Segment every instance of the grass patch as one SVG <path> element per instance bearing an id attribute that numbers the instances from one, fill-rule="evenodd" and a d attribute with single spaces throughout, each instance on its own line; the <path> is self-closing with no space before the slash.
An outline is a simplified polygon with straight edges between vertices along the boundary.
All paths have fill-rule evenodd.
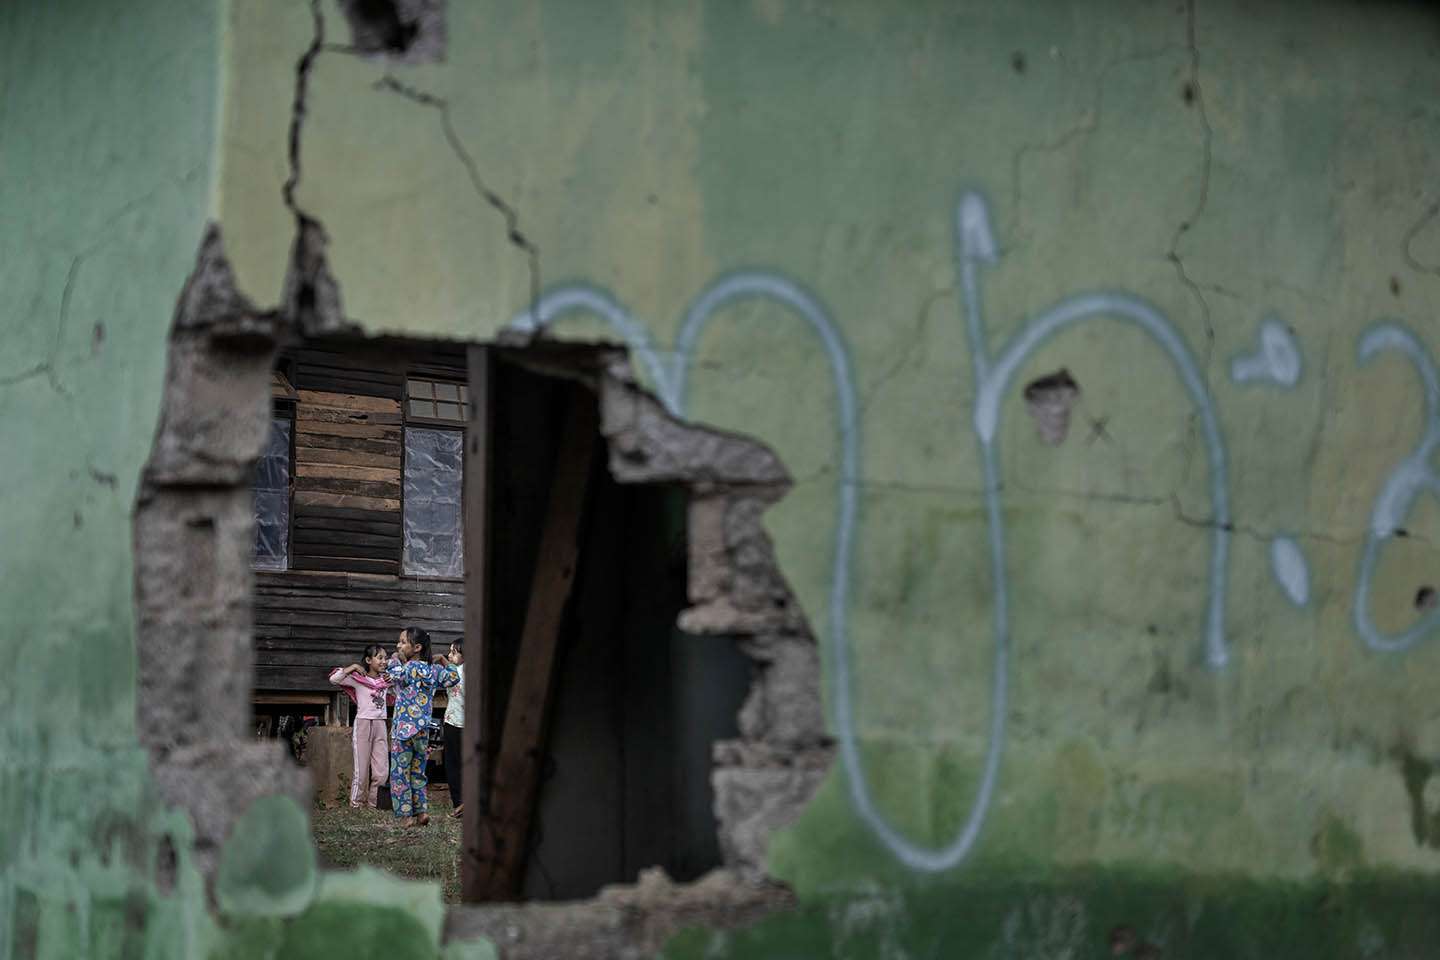
<path id="1" fill-rule="evenodd" d="M 450 818 L 453 808 L 445 791 L 433 791 L 429 800 L 430 824 L 427 828 L 398 827 L 392 812 L 351 808 L 347 805 L 331 809 L 316 809 L 312 816 L 316 844 L 323 863 L 330 869 L 343 870 L 364 864 L 379 868 L 401 877 L 441 883 L 444 903 L 459 903 L 460 897 L 458 858 L 462 835 L 461 820 Z"/>

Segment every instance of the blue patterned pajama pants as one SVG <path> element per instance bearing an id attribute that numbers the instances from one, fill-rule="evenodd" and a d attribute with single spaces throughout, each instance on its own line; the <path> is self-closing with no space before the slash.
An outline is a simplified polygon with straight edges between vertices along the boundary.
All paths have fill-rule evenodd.
<path id="1" fill-rule="evenodd" d="M 426 769 L 428 754 L 428 737 L 426 731 L 422 729 L 409 739 L 403 740 L 392 738 L 390 748 L 390 791 L 394 815 L 397 820 L 426 813 L 428 807 Z"/>

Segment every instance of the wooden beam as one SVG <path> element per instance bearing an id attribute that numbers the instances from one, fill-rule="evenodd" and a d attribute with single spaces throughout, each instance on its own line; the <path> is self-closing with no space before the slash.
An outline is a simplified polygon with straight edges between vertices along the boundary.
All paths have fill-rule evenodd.
<path id="1" fill-rule="evenodd" d="M 252 704 L 259 706 L 286 705 L 323 706 L 331 702 L 331 695 L 326 693 L 289 693 L 257 692 L 252 694 Z"/>
<path id="2" fill-rule="evenodd" d="M 398 462 L 393 465 L 365 466 L 351 464 L 307 462 L 302 461 L 296 464 L 295 475 L 300 478 L 329 478 L 392 483 L 398 486 L 401 481 L 401 469 Z"/>
<path id="3" fill-rule="evenodd" d="M 315 491 L 297 490 L 293 496 L 295 506 L 302 509 L 310 506 L 320 507 L 368 510 L 398 514 L 401 501 L 397 498 L 381 498 Z"/>
<path id="4" fill-rule="evenodd" d="M 519 894 L 544 759 L 559 632 L 574 580 L 581 519 L 598 429 L 593 397 L 572 386 L 532 580 L 524 625 L 485 817 L 476 837 L 478 879 L 475 900 L 486 901 L 515 899 Z"/>
<path id="5" fill-rule="evenodd" d="M 489 636 L 487 628 L 490 490 L 493 436 L 493 354 L 487 345 L 471 345 L 467 354 L 470 409 L 464 451 L 462 515 L 465 568 L 464 632 L 466 656 L 465 701 L 470 706 L 462 731 L 462 839 L 460 863 L 462 902 L 478 902 L 481 896 L 483 872 L 478 842 L 484 810 L 488 808 L 487 747 L 492 741 L 482 708 Z"/>
<path id="6" fill-rule="evenodd" d="M 298 447 L 295 452 L 295 461 L 300 464 L 338 464 L 371 467 L 391 467 L 399 471 L 403 453 L 400 446 L 397 442 L 392 453 L 378 453 L 344 449 L 331 449 L 316 447 Z"/>
<path id="7" fill-rule="evenodd" d="M 400 405 L 398 400 L 364 395 L 317 391 L 302 389 L 298 391 L 301 405 L 313 404 L 317 406 L 363 411 L 400 413 Z"/>

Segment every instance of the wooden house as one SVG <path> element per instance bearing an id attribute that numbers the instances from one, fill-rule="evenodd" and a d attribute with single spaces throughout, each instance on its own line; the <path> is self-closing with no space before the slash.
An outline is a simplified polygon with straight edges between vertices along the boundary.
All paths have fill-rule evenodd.
<path id="1" fill-rule="evenodd" d="M 427 628 L 438 645 L 459 638 L 463 631 L 462 443 L 469 402 L 462 347 L 429 343 L 420 351 L 396 343 L 339 341 L 306 345 L 281 355 L 272 377 L 273 416 L 270 442 L 257 468 L 255 487 L 255 697 L 257 705 L 295 705 L 321 709 L 335 697 L 327 675 L 334 666 L 360 661 L 365 645 L 380 644 L 392 651 L 398 630 L 407 624 Z"/>

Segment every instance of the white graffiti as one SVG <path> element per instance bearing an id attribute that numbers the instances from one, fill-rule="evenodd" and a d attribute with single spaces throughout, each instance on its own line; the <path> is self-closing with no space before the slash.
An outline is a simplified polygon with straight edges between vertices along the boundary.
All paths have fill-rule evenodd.
<path id="1" fill-rule="evenodd" d="M 602 317 L 626 342 L 648 373 L 664 405 L 678 416 L 684 416 L 692 361 L 704 330 L 722 308 L 737 301 L 759 299 L 781 304 L 802 320 L 824 349 L 831 370 L 840 454 L 828 610 L 833 720 L 849 794 L 859 816 L 898 860 L 916 870 L 935 872 L 954 868 L 974 848 L 994 797 L 1002 759 L 1008 698 L 1010 607 L 998 442 L 1004 401 L 1021 367 L 1052 335 L 1086 321 L 1110 319 L 1143 331 L 1167 358 L 1193 406 L 1206 456 L 1211 513 L 1203 641 L 1204 660 L 1214 669 L 1228 665 L 1230 655 L 1225 624 L 1231 520 L 1226 447 L 1208 386 L 1185 339 L 1156 307 L 1132 295 L 1118 292 L 1087 293 L 1065 298 L 1024 324 L 992 360 L 983 316 L 979 271 L 1000 259 L 989 212 L 981 195 L 964 191 L 955 206 L 955 249 L 975 395 L 973 426 L 982 459 L 993 597 L 991 693 L 985 761 L 966 819 L 947 844 L 934 846 L 917 843 L 892 824 L 877 806 L 863 765 L 857 731 L 849 608 L 859 498 L 861 434 L 856 386 L 849 353 L 838 328 L 818 299 L 793 280 L 770 270 L 750 270 L 724 275 L 706 288 L 686 311 L 672 351 L 659 348 L 645 324 L 607 292 L 579 283 L 546 292 L 534 309 L 513 318 L 510 327 L 529 332 L 577 312 Z M 1440 380 L 1428 355 L 1407 330 L 1387 324 L 1368 332 L 1359 345 L 1362 361 L 1385 349 L 1401 349 L 1419 370 L 1427 401 L 1427 430 L 1420 444 L 1390 477 L 1376 504 L 1362 559 L 1355 606 L 1356 628 L 1371 648 L 1390 651 L 1403 649 L 1440 627 L 1440 608 L 1401 635 L 1383 635 L 1371 624 L 1368 597 L 1380 544 L 1396 532 L 1422 489 L 1440 497 L 1440 483 L 1429 461 L 1440 441 Z M 1258 350 L 1232 360 L 1231 377 L 1238 383 L 1268 382 L 1290 387 L 1301 377 L 1302 357 L 1287 327 L 1271 317 L 1262 323 Z M 1303 554 L 1293 537 L 1281 533 L 1270 544 L 1271 571 L 1290 602 L 1300 607 L 1310 602 L 1310 574 Z"/>
<path id="2" fill-rule="evenodd" d="M 1269 556 L 1272 575 L 1290 602 L 1297 607 L 1304 607 L 1310 599 L 1310 578 L 1308 564 L 1301 548 L 1296 540 L 1288 534 L 1280 534 L 1271 539 Z"/>
<path id="3" fill-rule="evenodd" d="M 957 266 L 961 279 L 977 394 L 974 422 L 983 460 L 994 594 L 992 684 L 987 751 L 983 771 L 967 819 L 950 842 L 939 849 L 917 844 L 892 825 L 874 802 L 860 754 L 855 713 L 848 615 L 860 475 L 860 434 L 855 383 L 848 352 L 835 324 L 818 301 L 791 279 L 769 271 L 744 271 L 723 277 L 704 290 L 687 311 L 668 366 L 645 326 L 610 295 L 588 286 L 572 285 L 545 294 L 534 310 L 512 319 L 511 327 L 530 331 L 575 311 L 588 311 L 604 319 L 628 342 L 648 371 L 663 402 L 678 416 L 684 413 L 690 365 L 702 332 L 719 309 L 735 300 L 760 298 L 783 304 L 803 320 L 824 346 L 833 377 L 841 459 L 839 470 L 829 612 L 834 722 L 852 799 L 858 812 L 896 857 L 916 870 L 941 871 L 957 865 L 975 845 L 993 797 L 1003 751 L 1008 693 L 1009 597 L 997 446 L 1001 400 L 1023 361 L 1052 335 L 1081 321 L 1111 317 L 1144 330 L 1169 358 L 1199 414 L 1208 459 L 1213 527 L 1205 633 L 1206 659 L 1220 668 L 1229 659 L 1223 624 L 1230 522 L 1225 452 L 1215 412 L 1199 369 L 1182 338 L 1154 307 L 1126 294 L 1091 294 L 1063 300 L 1024 327 L 991 364 L 980 311 L 978 266 L 998 259 L 988 208 L 976 193 L 964 193 L 956 207 Z"/>
<path id="4" fill-rule="evenodd" d="M 1385 350 L 1397 350 L 1408 358 L 1418 374 L 1425 400 L 1425 429 L 1415 448 L 1389 475 L 1375 501 L 1359 564 L 1353 604 L 1354 625 L 1363 642 L 1372 649 L 1382 652 L 1400 652 L 1440 629 L 1440 608 L 1433 609 L 1405 630 L 1394 634 L 1386 634 L 1373 623 L 1370 602 L 1376 567 L 1384 542 L 1402 533 L 1405 521 L 1422 491 L 1440 499 L 1440 479 L 1432 462 L 1440 442 L 1440 376 L 1429 353 L 1411 332 L 1397 324 L 1385 323 L 1372 327 L 1361 336 L 1358 346 L 1358 359 L 1363 365 Z"/>
<path id="5" fill-rule="evenodd" d="M 1232 357 L 1230 368 L 1231 379 L 1238 384 L 1269 383 L 1285 387 L 1294 386 L 1300 379 L 1303 369 L 1301 352 L 1288 326 L 1272 316 L 1262 322 L 1259 334 L 1259 344 L 1253 352 Z"/>
<path id="6" fill-rule="evenodd" d="M 1242 385 L 1268 383 L 1287 388 L 1297 384 L 1303 372 L 1302 354 L 1289 327 L 1277 318 L 1269 317 L 1262 321 L 1259 332 L 1259 344 L 1253 352 L 1232 357 L 1229 374 L 1233 382 Z M 1305 607 L 1309 596 L 1309 570 L 1302 548 L 1294 538 L 1281 534 L 1272 539 L 1270 549 L 1270 564 L 1272 575 L 1286 597 L 1297 607 Z"/>

